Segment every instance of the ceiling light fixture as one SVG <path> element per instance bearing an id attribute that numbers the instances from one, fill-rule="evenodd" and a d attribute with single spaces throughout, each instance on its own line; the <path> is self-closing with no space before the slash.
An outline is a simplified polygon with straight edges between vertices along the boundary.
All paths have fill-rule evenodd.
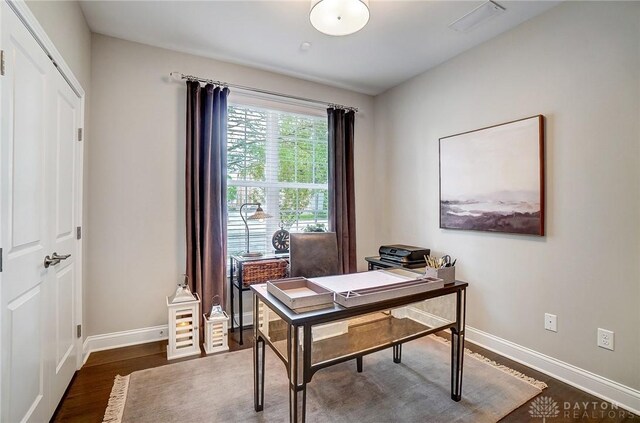
<path id="1" fill-rule="evenodd" d="M 368 0 L 311 0 L 310 20 L 312 25 L 319 31 L 325 34 L 335 36 L 342 36 L 351 34 L 361 30 L 368 23 L 370 15 L 368 4 Z"/>
<path id="2" fill-rule="evenodd" d="M 500 5 L 492 1 L 487 1 L 465 15 L 452 23 L 448 26 L 452 29 L 459 32 L 466 32 L 470 31 L 482 23 L 497 15 L 502 14 L 506 9 Z"/>

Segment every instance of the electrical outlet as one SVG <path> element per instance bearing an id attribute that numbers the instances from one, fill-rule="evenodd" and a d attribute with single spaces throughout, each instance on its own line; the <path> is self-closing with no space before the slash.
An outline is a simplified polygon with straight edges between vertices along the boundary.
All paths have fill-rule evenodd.
<path id="1" fill-rule="evenodd" d="M 614 332 L 602 328 L 598 328 L 597 333 L 597 345 L 602 348 L 614 351 Z"/>
<path id="2" fill-rule="evenodd" d="M 550 331 L 557 332 L 557 316 L 553 314 L 545 313 L 545 329 Z"/>

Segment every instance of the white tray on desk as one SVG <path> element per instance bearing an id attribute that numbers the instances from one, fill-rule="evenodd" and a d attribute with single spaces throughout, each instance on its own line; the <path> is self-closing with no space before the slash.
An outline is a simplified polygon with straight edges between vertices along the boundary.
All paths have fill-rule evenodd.
<path id="1" fill-rule="evenodd" d="M 283 279 L 267 282 L 267 291 L 274 296 L 293 311 L 305 308 L 324 305 L 333 303 L 333 293 L 325 288 L 314 283 L 306 278 L 300 277 Z"/>
<path id="2" fill-rule="evenodd" d="M 421 293 L 431 290 L 444 287 L 444 280 L 431 277 L 426 277 L 421 279 L 392 284 L 390 285 L 367 288 L 350 291 L 336 292 L 334 298 L 335 302 L 345 307 L 354 307 L 363 305 Z"/>
<path id="3" fill-rule="evenodd" d="M 351 307 L 385 300 L 397 297 L 411 295 L 443 287 L 444 280 L 433 277 L 425 277 L 423 273 L 405 269 L 396 268 L 350 274 L 313 278 L 309 278 L 312 282 L 334 292 L 334 301 L 342 306 Z M 347 291 L 352 293 L 347 298 Z"/>

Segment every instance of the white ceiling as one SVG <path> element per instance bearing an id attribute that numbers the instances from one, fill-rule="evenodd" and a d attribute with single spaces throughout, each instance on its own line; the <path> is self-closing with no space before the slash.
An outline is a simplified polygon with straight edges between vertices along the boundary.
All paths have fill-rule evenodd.
<path id="1" fill-rule="evenodd" d="M 367 26 L 359 32 L 345 37 L 333 37 L 318 33 L 309 22 L 309 0 L 291 1 L 83 1 L 81 5 L 90 28 L 95 32 L 128 40 L 273 71 L 364 93 L 375 95 L 433 67 L 557 5 L 558 1 L 497 1 L 507 10 L 465 34 L 448 29 L 449 24 L 480 5 L 484 1 L 370 1 L 371 18 Z M 310 51 L 303 51 L 299 46 L 306 41 L 312 44 Z M 202 75 L 212 78 L 216 75 Z"/>

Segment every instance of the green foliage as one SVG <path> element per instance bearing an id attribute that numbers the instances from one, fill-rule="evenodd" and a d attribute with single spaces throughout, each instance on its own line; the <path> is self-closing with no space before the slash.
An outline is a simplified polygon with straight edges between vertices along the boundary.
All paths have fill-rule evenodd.
<path id="1" fill-rule="evenodd" d="M 265 180 L 266 147 L 266 112 L 252 110 L 230 106 L 228 115 L 233 117 L 228 120 L 227 161 L 227 169 L 229 177 L 235 179 L 261 181 Z"/>
<path id="2" fill-rule="evenodd" d="M 298 115 L 284 114 L 271 115 L 266 111 L 248 108 L 229 106 L 228 146 L 228 177 L 233 180 L 270 181 L 266 173 L 267 137 L 269 118 L 277 115 L 277 158 L 277 182 L 311 184 L 326 184 L 328 180 L 328 153 L 326 120 Z M 300 220 L 326 219 L 327 199 L 327 191 L 307 188 L 279 188 L 280 205 L 280 220 L 288 227 Z M 265 194 L 264 188 L 251 188 L 229 187 L 228 198 L 230 208 L 239 206 L 243 201 L 264 202 Z"/>
<path id="3" fill-rule="evenodd" d="M 285 115 L 279 119 L 279 142 L 278 146 L 279 166 L 278 180 L 282 182 L 313 183 L 326 183 L 328 172 L 328 150 L 326 140 L 327 133 L 326 124 L 318 124 L 317 120 L 291 115 Z M 296 221 L 297 214 L 301 211 L 309 208 L 311 199 L 316 192 L 310 189 L 298 188 L 287 188 L 281 190 L 281 221 Z"/>
<path id="4" fill-rule="evenodd" d="M 228 186 L 227 189 L 227 201 L 230 202 L 236 202 L 238 197 L 238 187 L 234 186 Z"/>
<path id="5" fill-rule="evenodd" d="M 326 228 L 324 224 L 323 223 L 319 223 L 317 224 L 312 224 L 308 225 L 304 228 L 304 232 L 326 232 Z"/>

